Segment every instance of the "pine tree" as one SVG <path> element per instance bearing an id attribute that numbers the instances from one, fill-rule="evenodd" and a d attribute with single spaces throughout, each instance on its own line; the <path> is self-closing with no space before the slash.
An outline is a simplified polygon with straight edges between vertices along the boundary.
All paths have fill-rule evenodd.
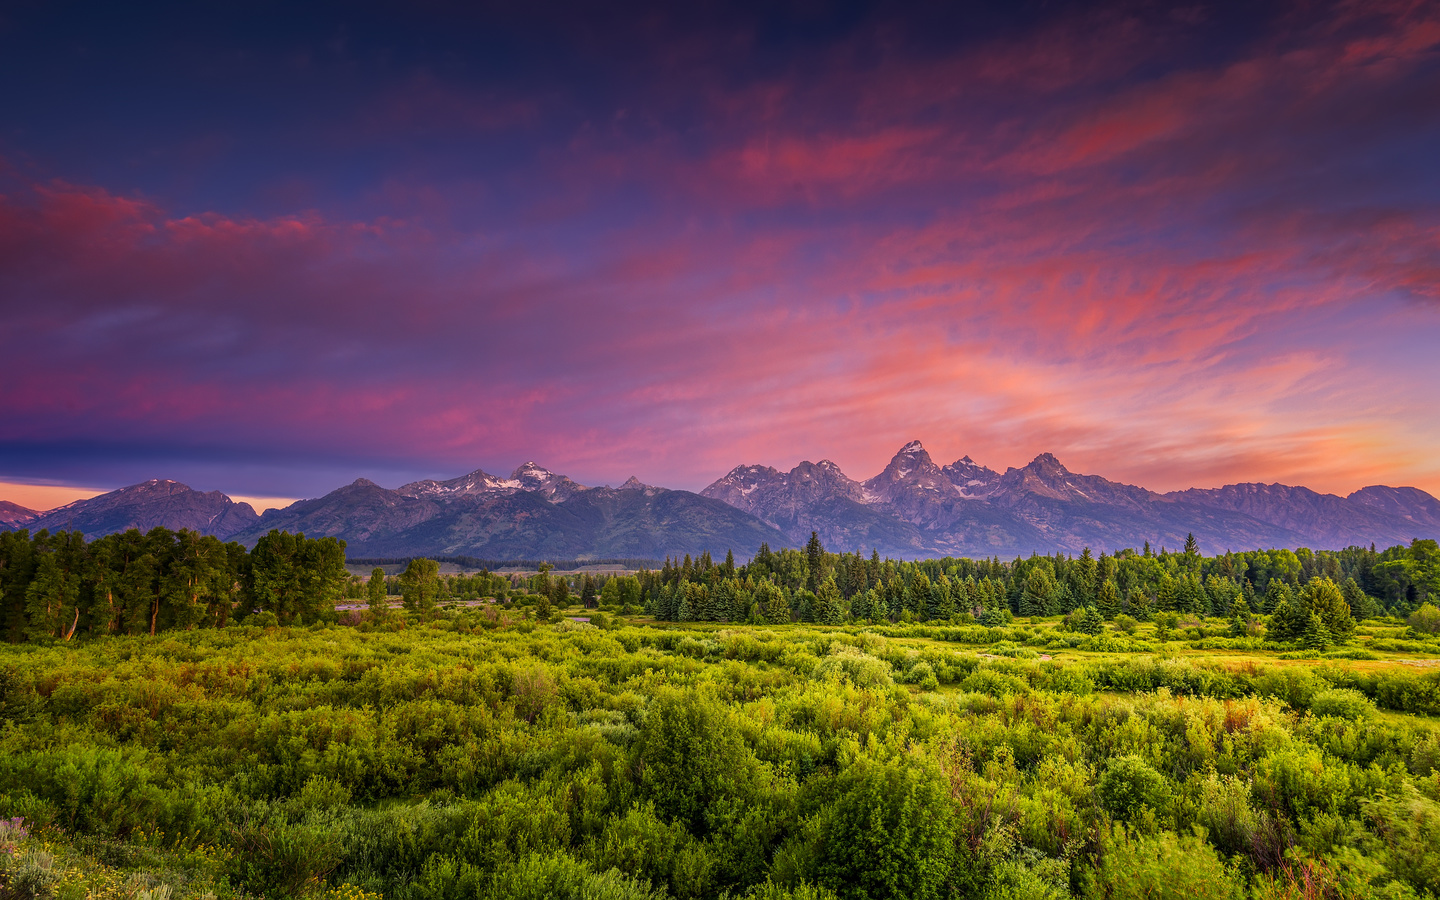
<path id="1" fill-rule="evenodd" d="M 1377 601 L 1363 591 L 1353 577 L 1346 579 L 1342 586 L 1342 592 L 1345 600 L 1356 620 L 1361 620 L 1378 617 L 1381 613 L 1381 609 Z"/>
<path id="2" fill-rule="evenodd" d="M 808 577 L 806 586 L 812 590 L 816 589 L 822 577 L 824 567 L 824 549 L 818 537 L 818 532 L 813 530 L 805 549 L 805 555 L 807 563 Z"/>
<path id="3" fill-rule="evenodd" d="M 1099 567 L 1088 546 L 1082 549 L 1081 555 L 1074 565 L 1071 590 L 1075 597 L 1077 603 L 1083 606 L 1094 605 L 1097 597 L 1098 583 L 1097 575 Z"/>
<path id="4" fill-rule="evenodd" d="M 1287 598 L 1280 600 L 1271 616 L 1266 636 L 1276 641 L 1292 641 L 1301 638 L 1308 626 L 1310 611 L 1297 600 Z"/>
<path id="5" fill-rule="evenodd" d="M 656 618 L 665 621 L 677 621 L 681 601 L 688 587 L 689 582 L 683 580 L 666 586 L 661 590 L 657 604 L 657 611 Z"/>
<path id="6" fill-rule="evenodd" d="M 832 625 L 844 624 L 845 615 L 840 592 L 833 576 L 827 578 L 821 584 L 813 602 L 815 607 L 814 618 L 819 624 Z"/>
<path id="7" fill-rule="evenodd" d="M 1200 553 L 1199 552 L 1198 544 L 1193 533 L 1188 533 L 1185 541 L 1183 551 L 1185 557 L 1188 564 L 1192 565 L 1198 561 Z"/>
<path id="8" fill-rule="evenodd" d="M 1264 596 L 1263 611 L 1273 615 L 1283 601 L 1288 601 L 1292 596 L 1288 586 L 1281 580 L 1277 578 L 1272 578 L 1268 585 Z"/>
<path id="9" fill-rule="evenodd" d="M 872 619 L 870 602 L 873 591 L 863 591 L 854 595 L 850 603 L 850 611 L 852 618 L 862 621 Z"/>
<path id="10" fill-rule="evenodd" d="M 727 621 L 730 617 L 734 593 L 734 585 L 728 580 L 722 578 L 709 588 L 707 595 L 707 600 L 703 612 L 703 619 L 707 621 Z"/>
<path id="11" fill-rule="evenodd" d="M 1077 630 L 1090 635 L 1096 635 L 1103 631 L 1103 620 L 1098 610 L 1091 606 L 1085 606 L 1082 616 L 1077 625 Z"/>
<path id="12" fill-rule="evenodd" d="M 1182 597 L 1180 584 L 1166 572 L 1161 578 L 1156 590 L 1156 606 L 1157 610 L 1166 612 L 1173 611 L 1179 608 Z"/>
<path id="13" fill-rule="evenodd" d="M 791 611 L 781 588 L 768 580 L 760 582 L 757 586 L 755 593 L 757 601 L 762 605 L 765 621 L 771 624 L 788 624 L 791 620 Z"/>
<path id="14" fill-rule="evenodd" d="M 1054 579 L 1046 568 L 1037 565 L 1025 580 L 1023 592 L 1020 598 L 1020 607 L 1019 614 L 1024 617 L 1041 616 L 1052 614 L 1052 605 L 1057 588 Z"/>
<path id="15" fill-rule="evenodd" d="M 1107 579 L 1101 584 L 1097 593 L 1096 608 L 1104 620 L 1112 620 L 1120 611 L 1120 596 L 1118 587 L 1114 580 Z"/>
<path id="16" fill-rule="evenodd" d="M 1242 597 L 1236 596 L 1231 603 L 1228 612 L 1230 618 L 1248 619 L 1250 612 L 1248 605 Z"/>
<path id="17" fill-rule="evenodd" d="M 1154 613 L 1154 604 L 1148 592 L 1142 588 L 1137 588 L 1130 591 L 1127 597 L 1131 615 L 1139 621 L 1149 621 Z"/>
<path id="18" fill-rule="evenodd" d="M 1311 612 L 1308 617 L 1306 625 L 1300 639 L 1303 646 L 1311 650 L 1326 650 L 1333 642 L 1332 634 L 1318 614 Z"/>
<path id="19" fill-rule="evenodd" d="M 1352 638 L 1356 626 L 1349 606 L 1345 601 L 1341 588 L 1331 579 L 1324 577 L 1314 577 L 1300 590 L 1298 602 L 1302 610 L 1318 615 L 1332 643 L 1345 644 Z"/>

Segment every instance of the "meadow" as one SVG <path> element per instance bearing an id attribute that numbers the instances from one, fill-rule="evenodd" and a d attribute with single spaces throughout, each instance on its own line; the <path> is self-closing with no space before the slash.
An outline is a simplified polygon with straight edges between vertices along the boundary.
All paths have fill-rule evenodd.
<path id="1" fill-rule="evenodd" d="M 1440 676 L 1440 645 L 1395 617 L 1363 620 L 1342 648 L 1314 651 L 1233 636 L 1227 618 L 1105 623 L 1095 634 L 1074 630 L 1075 616 L 1013 618 L 1006 624 L 862 622 L 835 625 L 674 622 L 580 606 L 542 610 L 527 602 L 342 615 L 349 624 L 251 625 L 0 645 L 0 859 L 3 897 L 226 898 L 701 898 L 1428 897 L 1440 892 Z"/>

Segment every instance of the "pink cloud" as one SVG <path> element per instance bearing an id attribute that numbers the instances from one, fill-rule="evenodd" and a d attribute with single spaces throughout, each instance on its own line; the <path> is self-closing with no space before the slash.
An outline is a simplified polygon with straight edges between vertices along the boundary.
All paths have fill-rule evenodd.
<path id="1" fill-rule="evenodd" d="M 696 489 L 741 461 L 784 465 L 828 455 L 859 478 L 877 472 L 899 444 L 917 435 L 945 462 L 967 453 L 1001 469 L 1053 450 L 1071 467 L 1164 489 L 1229 480 L 1289 480 L 1347 492 L 1373 480 L 1440 489 L 1440 468 L 1415 447 L 1435 446 L 1440 425 L 1412 386 L 1440 377 L 1434 356 L 1394 359 L 1397 332 L 1417 345 L 1440 337 L 1432 306 L 1398 301 L 1440 298 L 1440 231 L 1432 211 L 1396 196 L 1307 195 L 1319 182 L 1300 164 L 1373 139 L 1343 124 L 1423 74 L 1437 44 L 1433 12 L 1414 7 L 1334 20 L 1218 62 L 1178 65 L 1150 78 L 1133 74 L 1184 49 L 1185 22 L 1101 14 L 980 46 L 941 60 L 882 54 L 867 68 L 850 46 L 754 84 L 728 86 L 702 66 L 709 135 L 699 141 L 618 115 L 543 146 L 510 185 L 465 183 L 453 192 L 398 176 L 373 191 L 390 215 L 360 216 L 317 210 L 265 218 L 191 209 L 64 182 L 20 184 L 0 201 L 0 310 L 13 328 L 0 344 L 9 364 L 0 393 L 0 444 L 109 440 L 376 461 L 441 475 L 535 458 L 585 480 L 641 479 Z M 463 94 L 427 76 L 378 106 L 369 124 L 496 132 L 539 128 L 545 102 Z M 487 209 L 507 189 L 526 202 Z"/>

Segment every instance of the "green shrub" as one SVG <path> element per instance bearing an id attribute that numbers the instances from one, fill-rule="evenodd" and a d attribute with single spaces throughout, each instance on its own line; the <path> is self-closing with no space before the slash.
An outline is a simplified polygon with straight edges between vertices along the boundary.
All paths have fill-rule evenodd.
<path id="1" fill-rule="evenodd" d="M 233 830 L 231 840 L 232 853 L 228 874 L 234 883 L 248 891 L 278 900 L 300 897 L 316 892 L 326 878 L 338 865 L 341 859 L 341 847 L 336 834 L 328 827 L 271 822 L 240 825 Z"/>
<path id="2" fill-rule="evenodd" d="M 995 697 L 1030 694 L 1030 685 L 1024 680 L 1012 675 L 1004 674 L 990 667 L 982 666 L 958 684 L 960 689 L 968 692 L 984 694 Z"/>
<path id="3" fill-rule="evenodd" d="M 803 882 L 793 887 L 785 887 L 768 880 L 754 886 L 744 895 L 747 900 L 836 900 L 836 894 L 826 888 Z"/>
<path id="4" fill-rule="evenodd" d="M 56 888 L 61 879 L 61 873 L 55 870 L 53 853 L 40 849 L 30 848 L 16 852 L 0 852 L 0 900 L 49 900 L 56 895 Z"/>
<path id="5" fill-rule="evenodd" d="M 928 662 L 922 660 L 910 668 L 905 675 L 905 682 L 916 685 L 923 690 L 930 691 L 938 690 L 940 685 L 933 668 Z"/>
<path id="6" fill-rule="evenodd" d="M 1314 696 L 1330 687 L 1329 683 L 1321 678 L 1308 668 L 1301 666 L 1285 666 L 1268 668 L 1253 680 L 1255 693 L 1265 696 L 1275 697 L 1282 700 L 1294 709 L 1303 710 L 1308 709 Z"/>
<path id="7" fill-rule="evenodd" d="M 860 760 L 845 769 L 837 778 L 833 800 L 816 817 L 805 874 L 816 883 L 832 890 L 841 900 L 881 900 L 905 898 L 928 900 L 942 896 L 949 876 L 955 837 L 948 785 L 941 774 L 919 760 L 884 763 Z"/>
<path id="8" fill-rule="evenodd" d="M 1428 896 L 1440 895 L 1440 804 L 1417 793 L 1412 787 L 1397 797 L 1383 797 L 1363 803 L 1364 813 L 1382 840 L 1375 852 L 1389 870 L 1416 890 Z"/>
<path id="9" fill-rule="evenodd" d="M 1415 632 L 1428 635 L 1440 634 L 1440 608 L 1431 603 L 1426 602 L 1408 617 L 1407 623 Z"/>
<path id="10" fill-rule="evenodd" d="M 862 689 L 887 689 L 893 684 L 892 669 L 888 662 L 870 655 L 855 647 L 837 644 L 832 647 L 829 654 L 817 664 L 811 675 L 818 680 L 831 679 L 842 679 Z"/>
<path id="11" fill-rule="evenodd" d="M 1096 865 L 1082 876 L 1082 896 L 1090 900 L 1176 900 L 1192 898 L 1211 900 L 1240 900 L 1244 895 L 1241 885 L 1201 836 L 1163 832 L 1156 836 L 1140 836 L 1117 826 L 1103 833 Z"/>
<path id="12" fill-rule="evenodd" d="M 1310 711 L 1317 716 L 1328 716 L 1351 720 L 1358 720 L 1372 717 L 1376 711 L 1375 704 L 1360 691 L 1343 688 L 1337 688 L 1319 692 L 1312 697 L 1310 703 Z"/>
<path id="13" fill-rule="evenodd" d="M 708 830 L 707 811 L 716 801 L 746 794 L 755 781 L 756 759 L 742 740 L 732 712 L 709 692 L 666 689 L 657 693 L 646 715 L 638 744 L 641 789 L 654 801 L 660 814 L 685 822 L 697 835 Z"/>
<path id="14" fill-rule="evenodd" d="M 1101 806 L 1118 819 L 1128 821 L 1136 819 L 1145 808 L 1161 812 L 1168 807 L 1170 790 L 1166 779 L 1143 759 L 1135 755 L 1126 755 L 1109 760 L 1096 785 L 1096 794 Z"/>

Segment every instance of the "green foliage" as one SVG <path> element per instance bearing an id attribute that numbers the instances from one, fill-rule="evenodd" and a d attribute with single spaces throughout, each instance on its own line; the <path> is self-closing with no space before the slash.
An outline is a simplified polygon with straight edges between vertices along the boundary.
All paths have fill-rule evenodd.
<path id="1" fill-rule="evenodd" d="M 1102 806 L 1119 820 L 1131 821 L 1141 818 L 1146 811 L 1163 812 L 1169 804 L 1170 789 L 1164 777 L 1138 755 L 1130 754 L 1108 761 L 1096 785 L 1096 796 Z"/>
<path id="2" fill-rule="evenodd" d="M 1106 831 L 1102 836 L 1096 866 L 1084 874 L 1082 896 L 1099 900 L 1165 900 L 1202 897 L 1208 900 L 1239 900 L 1245 895 L 1241 885 L 1227 867 L 1200 835 L 1165 832 L 1155 836 L 1146 836 L 1118 827 Z"/>
<path id="3" fill-rule="evenodd" d="M 233 855 L 227 872 L 235 885 L 253 893 L 278 900 L 300 897 L 317 892 L 323 881 L 340 862 L 341 852 L 337 836 L 329 829 L 322 826 L 272 822 L 267 824 L 247 823 L 236 826 L 232 831 Z"/>
<path id="4" fill-rule="evenodd" d="M 1317 716 L 1331 716 L 1344 719 L 1355 720 L 1370 718 L 1376 713 L 1375 703 L 1358 690 L 1343 688 L 1320 691 L 1310 699 L 1310 711 Z"/>
<path id="5" fill-rule="evenodd" d="M 273 530 L 260 538 L 250 555 L 249 593 L 258 608 L 275 614 L 281 624 L 290 624 L 299 621 L 316 623 L 332 615 L 335 602 L 341 597 L 348 575 L 345 569 L 344 542 L 332 538 L 308 539 L 302 534 L 289 534 Z"/>
<path id="6" fill-rule="evenodd" d="M 403 606 L 407 612 L 423 619 L 433 616 L 440 593 L 439 562 L 429 559 L 416 558 L 410 560 L 405 571 L 399 576 Z"/>
<path id="7" fill-rule="evenodd" d="M 745 798 L 757 776 L 757 762 L 742 740 L 732 712 L 712 694 L 702 690 L 682 691 L 670 689 L 657 693 L 647 711 L 638 744 L 639 783 L 663 816 L 682 822 L 695 833 L 704 835 L 714 823 L 714 803 Z"/>
<path id="8" fill-rule="evenodd" d="M 862 761 L 846 768 L 833 788 L 834 798 L 820 811 L 812 825 L 812 837 L 806 851 L 804 869 L 809 878 L 844 900 L 885 900 L 892 897 L 925 900 L 942 896 L 952 863 L 954 823 L 948 802 L 948 785 L 940 772 L 920 759 L 889 762 Z"/>
<path id="9" fill-rule="evenodd" d="M 1429 602 L 1423 604 L 1407 618 L 1407 623 L 1412 630 L 1423 634 L 1440 634 L 1440 608 Z"/>

